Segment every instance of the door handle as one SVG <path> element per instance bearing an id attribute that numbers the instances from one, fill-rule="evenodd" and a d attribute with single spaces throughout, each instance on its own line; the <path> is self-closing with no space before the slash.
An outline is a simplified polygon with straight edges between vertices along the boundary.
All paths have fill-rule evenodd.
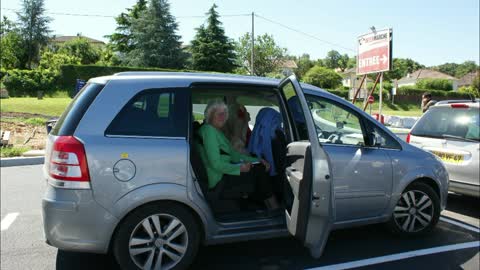
<path id="1" fill-rule="evenodd" d="M 312 196 L 312 200 L 320 200 L 320 197 L 315 191 Z"/>

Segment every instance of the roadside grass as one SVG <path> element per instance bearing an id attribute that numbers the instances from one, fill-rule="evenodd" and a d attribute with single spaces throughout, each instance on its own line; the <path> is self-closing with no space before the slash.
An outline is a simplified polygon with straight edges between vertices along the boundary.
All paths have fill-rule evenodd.
<path id="1" fill-rule="evenodd" d="M 385 101 L 382 105 L 382 115 L 409 116 L 421 116 L 422 112 L 419 104 L 413 103 L 409 103 L 393 104 L 389 101 Z M 372 113 L 378 113 L 379 105 L 378 101 L 372 104 Z M 356 106 L 363 109 L 363 101 L 354 103 Z M 370 109 L 369 104 L 365 111 L 370 113 Z"/>
<path id="2" fill-rule="evenodd" d="M 46 122 L 46 119 L 37 117 L 32 118 L 18 117 L 6 118 L 8 117 L 2 117 L 1 121 L 3 122 L 16 123 L 20 123 L 29 124 L 35 126 L 44 126 Z"/>
<path id="3" fill-rule="evenodd" d="M 1 100 L 0 112 L 19 112 L 24 113 L 39 114 L 51 116 L 60 116 L 65 109 L 71 101 L 71 98 L 66 97 L 52 98 L 47 97 L 39 101 L 37 98 L 24 97 L 26 98 L 10 98 Z"/>
<path id="4" fill-rule="evenodd" d="M 20 147 L 0 147 L 0 156 L 3 157 L 16 157 L 20 156 L 24 153 L 30 150 L 30 147 L 22 146 Z"/>

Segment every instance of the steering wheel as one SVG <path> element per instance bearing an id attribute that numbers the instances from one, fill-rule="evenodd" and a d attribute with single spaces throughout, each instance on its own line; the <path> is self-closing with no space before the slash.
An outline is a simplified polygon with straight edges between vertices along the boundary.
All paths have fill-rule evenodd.
<path id="1" fill-rule="evenodd" d="M 332 133 L 328 138 L 328 141 L 332 143 L 341 143 L 341 141 L 342 133 L 336 132 Z"/>

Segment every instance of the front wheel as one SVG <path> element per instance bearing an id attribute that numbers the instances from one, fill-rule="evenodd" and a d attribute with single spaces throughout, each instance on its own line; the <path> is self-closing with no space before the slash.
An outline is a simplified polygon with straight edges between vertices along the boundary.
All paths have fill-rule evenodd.
<path id="1" fill-rule="evenodd" d="M 121 268 L 125 270 L 142 269 L 148 270 L 152 269 L 186 269 L 193 260 L 198 249 L 200 239 L 199 235 L 200 229 L 192 214 L 183 206 L 171 203 L 157 203 L 141 207 L 130 214 L 121 224 L 115 236 L 113 247 L 114 256 Z"/>
<path id="2" fill-rule="evenodd" d="M 436 192 L 429 186 L 423 183 L 413 183 L 403 192 L 394 209 L 392 216 L 388 223 L 389 228 L 395 233 L 409 236 L 422 234 L 430 232 L 438 222 L 440 215 L 440 201 Z"/>

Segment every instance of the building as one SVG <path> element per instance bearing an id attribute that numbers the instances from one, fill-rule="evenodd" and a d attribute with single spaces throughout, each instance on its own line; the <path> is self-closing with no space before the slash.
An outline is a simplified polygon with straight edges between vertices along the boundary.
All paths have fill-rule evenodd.
<path id="1" fill-rule="evenodd" d="M 474 81 L 475 77 L 480 77 L 480 70 L 476 70 L 478 71 L 474 71 L 465 75 L 461 78 L 459 79 L 458 83 L 458 87 L 471 86 L 473 83 L 473 79 Z"/>
<path id="2" fill-rule="evenodd" d="M 279 62 L 278 66 L 280 70 L 281 73 L 286 76 L 290 76 L 290 75 L 294 74 L 294 72 L 298 67 L 295 61 L 293 60 L 283 60 Z"/>
<path id="3" fill-rule="evenodd" d="M 348 87 L 349 91 L 349 98 L 352 99 L 356 90 L 357 90 L 361 83 L 363 76 L 357 76 L 356 71 L 356 67 L 352 67 L 354 68 L 347 69 L 342 73 L 341 74 L 343 78 L 342 80 L 342 84 L 344 87 Z M 364 82 L 357 98 L 362 99 L 366 97 L 368 92 L 367 85 L 367 84 L 372 81 L 366 77 Z"/>
<path id="4" fill-rule="evenodd" d="M 55 44 L 57 45 L 61 45 L 68 41 L 81 37 L 81 38 L 85 38 L 90 44 L 101 47 L 105 46 L 105 43 L 102 41 L 91 38 L 78 34 L 75 36 L 54 36 L 51 41 Z"/>
<path id="5" fill-rule="evenodd" d="M 438 71 L 426 69 L 420 69 L 410 74 L 410 73 L 406 76 L 398 80 L 398 87 L 405 86 L 413 86 L 421 79 L 446 79 L 451 81 L 452 83 L 452 88 L 455 92 L 458 88 L 459 79 L 458 81 L 458 79 L 449 75 Z"/>

